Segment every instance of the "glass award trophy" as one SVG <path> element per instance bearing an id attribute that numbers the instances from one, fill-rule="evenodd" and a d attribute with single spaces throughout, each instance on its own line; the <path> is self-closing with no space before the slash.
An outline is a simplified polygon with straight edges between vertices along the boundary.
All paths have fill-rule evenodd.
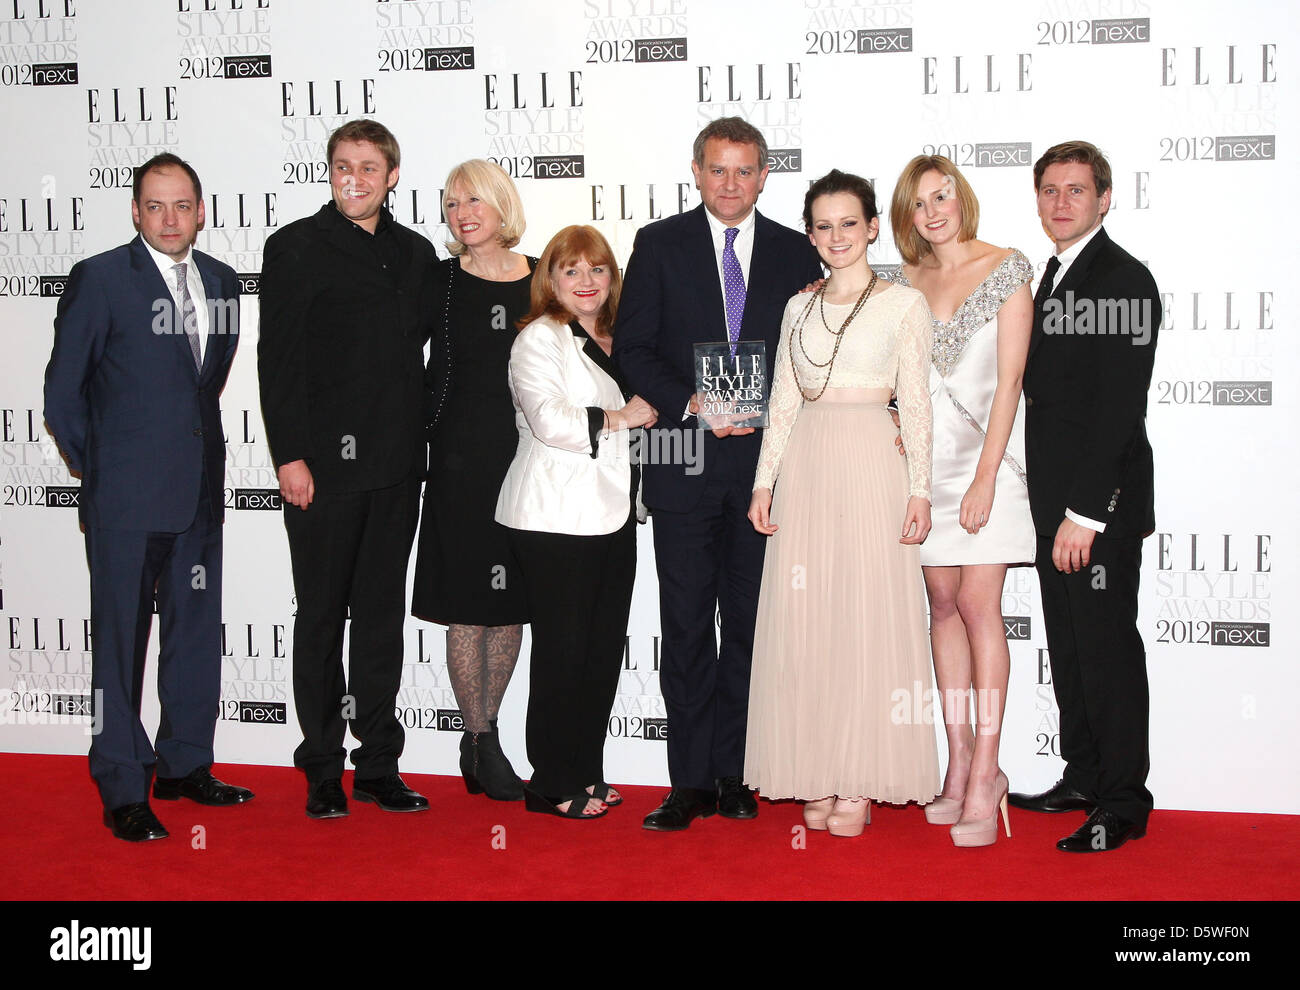
<path id="1" fill-rule="evenodd" d="M 699 405 L 698 419 L 705 428 L 762 428 L 768 425 L 769 385 L 764 340 L 741 340 L 734 343 L 723 341 L 694 344 L 696 383 Z"/>

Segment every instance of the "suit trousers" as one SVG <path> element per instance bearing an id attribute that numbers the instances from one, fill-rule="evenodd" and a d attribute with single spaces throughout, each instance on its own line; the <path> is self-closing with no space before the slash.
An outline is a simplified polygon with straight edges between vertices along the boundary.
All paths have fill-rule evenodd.
<path id="1" fill-rule="evenodd" d="M 753 471 L 748 482 L 710 478 L 700 501 L 690 512 L 653 511 L 653 531 L 659 589 L 662 643 L 660 681 L 668 722 L 667 758 L 672 786 L 714 790 L 717 778 L 743 775 L 751 663 L 758 597 L 767 539 L 747 520 Z"/>
<path id="2" fill-rule="evenodd" d="M 420 481 L 412 478 L 393 486 L 372 491 L 317 494 L 306 510 L 284 503 L 284 521 L 288 536 L 297 606 L 293 637 L 293 683 L 297 715 L 304 739 L 295 751 L 294 764 L 305 771 L 310 784 L 341 776 L 344 765 L 344 738 L 347 727 L 361 745 L 351 755 L 359 778 L 374 778 L 396 773 L 405 735 L 394 709 L 403 667 L 407 567 L 418 514 Z M 343 634 L 350 619 L 349 664 L 346 678 L 343 665 Z"/>
<path id="3" fill-rule="evenodd" d="M 184 532 L 173 533 L 87 528 L 85 534 L 91 589 L 92 687 L 97 727 L 89 751 L 90 771 L 107 810 L 147 800 L 155 766 L 162 777 L 182 777 L 198 767 L 211 764 L 221 681 L 222 528 L 201 476 L 194 519 Z M 146 657 L 156 598 L 159 621 L 158 693 L 161 718 L 153 744 L 139 719 Z"/>
<path id="4" fill-rule="evenodd" d="M 603 753 L 608 721 L 625 652 L 627 626 L 636 569 L 636 523 L 631 514 L 625 524 L 613 534 L 588 536 L 509 530 L 510 540 L 521 569 L 530 607 L 532 639 L 526 731 L 527 752 L 533 768 L 530 787 L 542 795 L 568 797 L 604 780 Z"/>
<path id="5" fill-rule="evenodd" d="M 1149 697 L 1144 645 L 1137 625 L 1141 538 L 1094 539 L 1089 566 L 1070 575 L 1057 571 L 1051 560 L 1053 538 L 1038 535 L 1037 568 L 1043 604 L 1054 691 L 1060 712 L 1060 748 L 1065 762 L 1064 781 L 1100 806 L 1129 821 L 1144 825 L 1154 803 L 1145 783 L 1149 769 Z"/>

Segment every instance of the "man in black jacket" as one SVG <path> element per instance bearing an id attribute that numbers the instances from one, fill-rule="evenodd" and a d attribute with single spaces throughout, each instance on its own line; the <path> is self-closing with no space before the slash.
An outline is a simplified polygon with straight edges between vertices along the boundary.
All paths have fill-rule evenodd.
<path id="1" fill-rule="evenodd" d="M 1102 225 L 1111 200 L 1111 169 L 1101 152 L 1088 142 L 1071 141 L 1048 148 L 1034 169 L 1040 219 L 1057 246 L 1035 298 L 1035 318 L 1024 376 L 1027 471 L 1031 510 L 1037 532 L 1037 564 L 1054 687 L 1060 711 L 1060 751 L 1067 764 L 1061 781 L 1040 795 L 1012 794 L 1011 804 L 1034 811 L 1090 810 L 1088 821 L 1056 845 L 1065 852 L 1107 851 L 1144 835 L 1153 798 L 1145 785 L 1149 764 L 1148 729 L 1149 707 L 1144 645 L 1137 626 L 1141 541 L 1154 530 L 1153 459 L 1145 428 L 1146 404 L 1162 310 L 1158 290 L 1148 268 L 1110 240 Z"/>
<path id="2" fill-rule="evenodd" d="M 295 222 L 266 240 L 261 286 L 261 323 L 258 357 L 263 416 L 281 490 L 297 600 L 293 664 L 295 704 L 304 738 L 294 757 L 308 779 L 307 815 L 318 819 L 348 814 L 341 783 L 346 726 L 361 744 L 351 755 L 356 769 L 353 796 L 392 811 L 424 811 L 428 801 L 405 786 L 397 772 L 405 734 L 394 712 L 402 665 L 407 561 L 418 515 L 419 486 L 424 470 L 423 346 L 429 336 L 432 309 L 428 295 L 435 252 L 430 242 L 394 221 L 383 202 L 399 178 L 400 150 L 389 129 L 372 120 L 353 120 L 332 133 L 327 148 L 332 198 L 316 215 Z M 345 682 L 342 660 L 343 629 L 350 616 L 350 684 Z"/>

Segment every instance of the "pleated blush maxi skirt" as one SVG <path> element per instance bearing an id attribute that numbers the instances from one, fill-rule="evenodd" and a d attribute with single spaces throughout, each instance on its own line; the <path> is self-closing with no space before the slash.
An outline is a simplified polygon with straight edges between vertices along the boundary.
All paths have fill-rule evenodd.
<path id="1" fill-rule="evenodd" d="M 894 442 L 897 432 L 886 406 L 887 389 L 827 389 L 819 401 L 804 403 L 785 449 L 770 519 L 779 527 L 767 547 L 757 615 L 748 719 L 745 782 L 770 799 L 866 796 L 887 803 L 930 802 L 939 791 L 929 640 L 918 546 L 899 544 L 909 489 L 907 467 Z"/>

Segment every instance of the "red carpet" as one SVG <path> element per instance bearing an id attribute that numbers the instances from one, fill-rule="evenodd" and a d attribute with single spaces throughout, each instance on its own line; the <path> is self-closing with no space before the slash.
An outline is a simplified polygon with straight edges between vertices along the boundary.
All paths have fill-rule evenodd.
<path id="1" fill-rule="evenodd" d="M 0 754 L 7 794 L 28 795 L 25 813 L 0 817 L 4 900 L 569 900 L 733 899 L 738 900 L 1293 900 L 1300 891 L 1300 829 L 1292 816 L 1156 811 L 1146 838 L 1104 855 L 1067 855 L 1054 850 L 1054 841 L 1082 823 L 1082 813 L 1051 816 L 1012 811 L 1013 838 L 984 849 L 954 850 L 945 828 L 927 825 L 919 808 L 878 807 L 863 837 L 843 840 L 818 831 L 803 835 L 798 804 L 761 802 L 757 821 L 738 822 L 712 817 L 679 834 L 655 834 L 640 829 L 641 817 L 659 803 L 664 788 L 621 787 L 626 801 L 602 820 L 578 822 L 527 813 L 521 803 L 501 803 L 467 795 L 459 778 L 408 774 L 403 779 L 430 798 L 431 811 L 399 816 L 354 801 L 350 818 L 315 822 L 304 816 L 305 783 L 301 774 L 288 768 L 221 765 L 217 777 L 252 788 L 258 797 L 246 806 L 210 809 L 188 802 L 152 802 L 171 838 L 137 845 L 116 840 L 100 821 L 101 810 L 83 758 Z"/>

